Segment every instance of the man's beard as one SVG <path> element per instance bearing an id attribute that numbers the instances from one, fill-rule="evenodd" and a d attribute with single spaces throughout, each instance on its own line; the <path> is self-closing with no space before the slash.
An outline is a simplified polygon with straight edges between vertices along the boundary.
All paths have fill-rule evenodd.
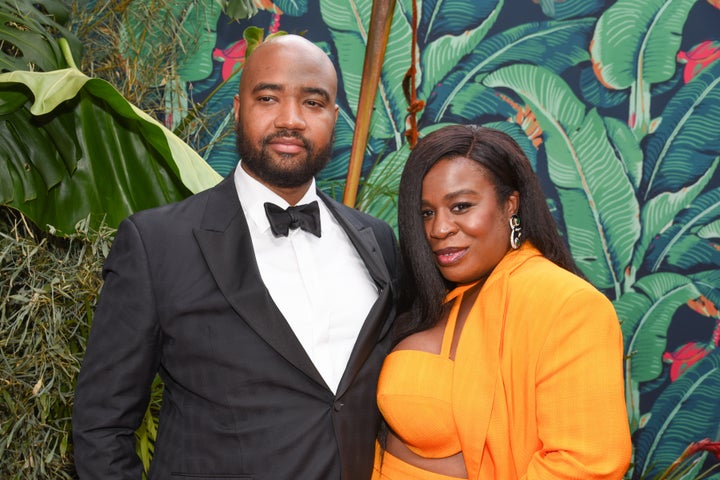
<path id="1" fill-rule="evenodd" d="M 251 144 L 245 135 L 240 122 L 235 126 L 237 149 L 242 162 L 247 168 L 266 184 L 284 188 L 293 188 L 301 186 L 307 183 L 326 166 L 331 157 L 334 135 L 334 129 L 326 146 L 320 150 L 316 150 L 316 146 L 305 138 L 300 133 L 290 130 L 282 130 L 263 138 L 259 146 Z M 300 140 L 303 144 L 305 151 L 305 158 L 292 158 L 296 155 L 279 155 L 280 159 L 275 156 L 271 157 L 266 147 L 270 141 L 279 137 L 288 137 Z M 287 164 L 281 164 L 283 158 L 287 159 Z"/>

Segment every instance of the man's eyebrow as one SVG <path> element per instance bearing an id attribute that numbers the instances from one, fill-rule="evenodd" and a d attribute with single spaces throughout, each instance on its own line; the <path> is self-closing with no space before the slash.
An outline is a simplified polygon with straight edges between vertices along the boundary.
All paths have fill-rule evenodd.
<path id="1" fill-rule="evenodd" d="M 262 91 L 267 91 L 280 92 L 284 91 L 284 86 L 280 84 L 265 82 L 261 82 L 254 86 L 252 90 L 253 93 L 256 94 Z M 316 95 L 320 96 L 327 101 L 331 100 L 329 92 L 325 89 L 320 87 L 305 87 L 301 89 L 304 94 Z"/>
<path id="2" fill-rule="evenodd" d="M 303 87 L 303 92 L 307 94 L 319 95 L 320 96 L 327 101 L 331 100 L 330 99 L 330 95 L 327 90 L 324 89 L 319 87 L 305 87 L 304 89 Z"/>
<path id="3" fill-rule="evenodd" d="M 253 93 L 257 93 L 264 90 L 277 91 L 281 91 L 285 89 L 281 86 L 282 85 L 271 83 L 258 83 L 253 87 L 252 91 Z"/>

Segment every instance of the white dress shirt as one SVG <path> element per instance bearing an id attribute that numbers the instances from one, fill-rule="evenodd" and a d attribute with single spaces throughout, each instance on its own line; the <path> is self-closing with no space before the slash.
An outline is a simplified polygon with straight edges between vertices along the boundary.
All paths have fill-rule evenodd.
<path id="1" fill-rule="evenodd" d="M 290 206 L 287 202 L 245 172 L 238 163 L 234 177 L 235 185 L 247 222 L 261 276 L 272 298 L 330 389 L 335 392 L 345 369 L 359 332 L 367 315 L 378 296 L 378 290 L 365 265 L 345 232 L 317 194 L 314 180 L 299 205 L 318 200 L 320 214 L 321 238 L 300 229 L 290 230 L 288 237 L 274 237 L 264 210 L 264 202 L 271 202 L 283 208 Z"/>

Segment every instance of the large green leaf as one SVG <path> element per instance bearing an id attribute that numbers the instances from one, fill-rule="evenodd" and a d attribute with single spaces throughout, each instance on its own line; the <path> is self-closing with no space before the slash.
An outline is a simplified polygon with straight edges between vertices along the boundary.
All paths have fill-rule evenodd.
<path id="1" fill-rule="evenodd" d="M 707 239 L 720 239 L 720 188 L 716 188 L 696 198 L 694 202 L 676 218 L 672 225 L 653 240 L 647 257 L 645 269 L 653 272 L 661 269 L 665 262 L 670 266 L 683 271 L 690 271 L 699 268 L 720 268 L 718 261 L 719 252 L 715 245 Z"/>
<path id="2" fill-rule="evenodd" d="M 50 71 L 68 66 L 58 39 L 63 37 L 67 42 L 75 60 L 80 61 L 82 48 L 79 40 L 63 26 L 70 14 L 70 10 L 63 2 L 52 0 L 31 1 L 27 0 L 0 0 L 0 68 L 0 72 L 20 70 Z"/>
<path id="3" fill-rule="evenodd" d="M 646 201 L 663 192 L 679 190 L 695 183 L 704 175 L 720 154 L 720 106 L 720 62 L 713 62 L 674 95 L 662 113 L 662 122 L 654 134 L 648 137 L 642 187 L 642 198 Z"/>
<path id="4" fill-rule="evenodd" d="M 436 0 L 422 2 L 422 13 L 418 28 L 418 48 L 421 53 L 422 82 L 418 93 L 421 99 L 427 99 L 432 91 L 451 69 L 455 68 L 462 58 L 474 49 L 494 24 L 504 4 L 504 0 L 486 1 L 479 3 L 475 0 Z"/>
<path id="5" fill-rule="evenodd" d="M 629 123 L 639 137 L 651 132 L 650 106 L 652 97 L 650 93 L 652 84 L 668 81 L 673 78 L 676 70 L 676 56 L 680 46 L 683 26 L 690 10 L 697 0 L 647 0 L 640 2 L 633 0 L 619 0 L 603 12 L 597 23 L 590 49 L 594 71 L 597 77 L 607 88 L 617 90 L 630 89 L 630 111 L 628 117 Z"/>
<path id="6" fill-rule="evenodd" d="M 478 96 L 485 87 L 481 80 L 489 73 L 509 63 L 528 63 L 541 65 L 557 73 L 588 59 L 587 45 L 595 19 L 577 19 L 579 20 L 542 22 L 523 25 L 506 30 L 484 40 L 438 85 L 434 89 L 421 119 L 426 124 L 436 123 L 444 120 L 450 109 L 466 118 L 471 114 L 461 110 Z"/>
<path id="7" fill-rule="evenodd" d="M 411 28 L 408 19 L 411 18 L 410 0 L 396 2 L 380 83 L 378 87 L 370 133 L 374 138 L 392 139 L 396 150 L 403 144 L 404 120 L 406 115 L 407 103 L 402 88 L 403 77 L 410 66 Z M 361 86 L 364 54 L 367 43 L 369 23 L 372 7 L 372 0 L 353 0 L 346 2 L 338 2 L 331 0 L 321 0 L 320 5 L 322 16 L 330 31 L 337 53 L 337 60 L 341 74 L 345 97 L 351 111 L 356 115 Z"/>
<path id="8" fill-rule="evenodd" d="M 221 179 L 191 148 L 153 119 L 129 103 L 107 82 L 87 77 L 74 68 L 45 73 L 15 72 L 0 75 L 0 138 L 5 148 L 0 149 L 0 177 L 10 180 L 1 182 L 0 201 L 21 211 L 41 227 L 54 226 L 60 234 L 73 233 L 77 222 L 89 216 L 95 227 L 103 219 L 111 226 L 115 226 L 125 217 L 135 211 L 177 200 L 213 185 Z"/>
<path id="9" fill-rule="evenodd" d="M 160 54 L 166 55 L 171 59 L 180 79 L 187 81 L 197 81 L 208 77 L 213 70 L 212 51 L 216 42 L 216 26 L 222 10 L 218 2 L 209 2 L 194 0 L 175 1 L 162 3 L 154 0 L 135 0 L 130 2 L 122 24 L 120 51 L 129 60 L 156 66 L 156 57 Z M 177 39 L 175 43 L 167 45 L 168 29 L 172 30 Z M 169 79 L 158 74 L 157 82 L 164 82 Z"/>
<path id="10" fill-rule="evenodd" d="M 666 388 L 653 405 L 646 425 L 641 429 L 635 442 L 635 478 L 652 478 L 678 458 L 689 444 L 706 438 L 717 439 L 720 420 L 720 397 L 717 393 L 720 389 L 720 349 L 715 349 L 672 384 Z M 695 472 L 701 468 L 703 463 L 701 460 L 695 467 Z M 697 478 L 692 475 L 682 478 Z"/>
<path id="11" fill-rule="evenodd" d="M 690 9 L 697 0 L 645 0 L 641 2 L 634 0 L 618 0 L 605 10 L 597 22 L 590 51 L 597 77 L 609 88 L 620 90 L 630 88 L 639 78 L 648 84 L 662 82 L 670 79 L 674 75 L 676 67 L 676 56 L 680 46 L 682 29 Z"/>
<path id="12" fill-rule="evenodd" d="M 625 373 L 636 382 L 646 382 L 658 378 L 662 371 L 662 356 L 666 349 L 668 328 L 676 310 L 690 300 L 699 297 L 700 293 L 691 279 L 683 275 L 668 273 L 657 273 L 643 277 L 634 284 L 636 291 L 629 291 L 613 302 L 621 323 L 627 358 Z"/>
<path id="13" fill-rule="evenodd" d="M 606 1 L 602 0 L 538 0 L 544 14 L 549 17 L 557 19 L 564 19 L 589 15 L 595 13 L 603 7 Z"/>
<path id="14" fill-rule="evenodd" d="M 635 242 L 640 235 L 639 208 L 632 184 L 621 161 L 616 155 L 601 118 L 595 109 L 586 114 L 584 106 L 574 95 L 568 85 L 557 75 L 541 67 L 517 64 L 502 68 L 487 76 L 484 82 L 487 87 L 510 89 L 529 105 L 543 131 L 550 178 L 557 188 L 562 204 L 568 239 L 574 258 L 593 284 L 600 288 L 614 288 L 618 294 L 627 267 L 630 263 Z"/>
<path id="15" fill-rule="evenodd" d="M 666 229 L 680 211 L 690 206 L 696 197 L 714 180 L 720 154 L 720 139 L 716 132 L 720 130 L 720 62 L 715 62 L 681 89 L 670 101 L 662 114 L 663 121 L 655 133 L 648 137 L 640 194 L 643 205 L 641 219 L 643 226 L 643 232 L 633 260 L 633 268 L 637 270 L 644 261 L 648 247 L 655 237 Z"/>

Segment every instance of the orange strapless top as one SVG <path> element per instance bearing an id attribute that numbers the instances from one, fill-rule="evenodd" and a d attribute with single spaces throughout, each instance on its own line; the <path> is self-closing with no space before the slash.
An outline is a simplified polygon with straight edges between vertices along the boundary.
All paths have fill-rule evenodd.
<path id="1" fill-rule="evenodd" d="M 378 381 L 377 402 L 382 415 L 391 429 L 406 445 L 411 451 L 425 458 L 443 458 L 457 454 L 462 450 L 454 419 L 452 401 L 452 387 L 454 363 L 450 356 L 452 342 L 463 292 L 474 285 L 469 285 L 456 288 L 446 298 L 446 302 L 458 296 L 451 309 L 443 336 L 441 350 L 439 354 L 416 350 L 394 350 L 385 359 Z"/>

